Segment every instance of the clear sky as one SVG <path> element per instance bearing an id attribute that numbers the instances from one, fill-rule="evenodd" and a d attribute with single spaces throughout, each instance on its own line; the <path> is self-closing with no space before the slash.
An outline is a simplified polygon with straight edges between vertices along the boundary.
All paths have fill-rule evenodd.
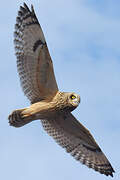
<path id="1" fill-rule="evenodd" d="M 77 119 L 87 127 L 93 135 L 103 151 L 107 156 L 116 172 L 113 179 L 120 180 L 120 1 L 106 0 L 59 0 L 37 0 L 25 1 L 28 5 L 33 4 L 38 18 L 43 29 L 53 61 L 58 85 L 61 91 L 73 91 L 81 95 L 81 103 L 77 109 L 73 112 Z M 1 93 L 0 114 L 0 150 L 1 154 L 0 159 L 0 179 L 5 180 L 83 180 L 106 180 L 111 178 L 100 174 L 88 168 L 76 161 L 60 147 L 54 141 L 43 129 L 39 121 L 34 122 L 23 127 L 17 129 L 9 126 L 7 118 L 11 111 L 28 106 L 29 102 L 21 90 L 16 67 L 16 58 L 14 54 L 13 37 L 14 26 L 17 13 L 20 5 L 22 5 L 23 1 L 13 0 L 9 1 L 5 0 L 0 2 L 0 40 L 1 54 L 0 79 L 1 85 L 0 89 Z"/>

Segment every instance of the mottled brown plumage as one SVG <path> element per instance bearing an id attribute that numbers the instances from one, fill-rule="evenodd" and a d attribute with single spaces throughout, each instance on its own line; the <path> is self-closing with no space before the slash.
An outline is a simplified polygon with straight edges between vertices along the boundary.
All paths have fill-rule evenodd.
<path id="1" fill-rule="evenodd" d="M 25 95 L 27 96 L 31 103 L 31 104 L 28 108 L 20 109 L 13 111 L 9 116 L 9 122 L 11 126 L 18 127 L 24 126 L 26 124 L 31 122 L 31 121 L 40 119 L 44 128 L 50 136 L 54 138 L 56 142 L 64 148 L 77 160 L 91 168 L 103 174 L 113 176 L 114 171 L 111 165 L 101 150 L 88 130 L 79 122 L 76 119 L 71 113 L 80 103 L 80 96 L 74 93 L 59 92 L 55 77 L 53 68 L 53 64 L 50 56 L 45 38 L 40 25 L 38 21 L 34 11 L 33 6 L 31 6 L 31 12 L 25 3 L 23 7 L 21 6 L 16 20 L 15 31 L 15 37 L 14 41 L 15 45 L 17 61 L 17 67 L 20 78 L 21 85 Z"/>

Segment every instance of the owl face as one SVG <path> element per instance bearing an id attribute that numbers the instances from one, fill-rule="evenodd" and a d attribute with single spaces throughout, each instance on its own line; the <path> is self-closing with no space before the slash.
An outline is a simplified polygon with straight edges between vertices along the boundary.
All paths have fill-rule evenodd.
<path id="1" fill-rule="evenodd" d="M 80 96 L 74 93 L 70 93 L 68 96 L 68 100 L 70 104 L 74 107 L 77 107 L 79 105 L 80 101 Z"/>
<path id="2" fill-rule="evenodd" d="M 79 105 L 80 101 L 80 96 L 75 93 L 64 93 L 65 100 L 64 98 L 65 101 L 63 102 L 65 102 L 64 107 L 65 110 L 72 111 Z"/>

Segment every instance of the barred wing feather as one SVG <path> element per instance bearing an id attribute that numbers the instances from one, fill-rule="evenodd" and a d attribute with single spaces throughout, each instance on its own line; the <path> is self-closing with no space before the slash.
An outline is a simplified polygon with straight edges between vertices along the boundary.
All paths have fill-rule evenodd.
<path id="1" fill-rule="evenodd" d="M 45 120 L 41 120 L 42 122 L 43 127 L 47 132 L 48 134 L 54 138 L 56 142 L 64 148 L 65 148 L 67 152 L 68 152 L 77 160 L 86 165 L 90 168 L 92 168 L 97 171 L 98 171 L 102 174 L 113 176 L 113 174 L 112 174 L 114 171 L 111 165 L 102 151 L 95 141 L 91 134 L 90 133 L 83 125 L 78 122 L 74 116 L 70 113 L 65 113 L 67 114 L 59 114 L 53 119 Z"/>
<path id="2" fill-rule="evenodd" d="M 21 6 L 16 19 L 15 32 L 15 37 L 14 41 L 15 45 L 17 60 L 17 65 L 18 71 L 20 78 L 21 85 L 25 95 L 26 95 L 31 102 L 32 103 L 38 102 L 38 101 L 46 99 L 50 99 L 57 93 L 58 89 L 54 73 L 52 60 L 51 59 L 45 39 L 45 38 L 40 25 L 38 21 L 34 11 L 33 6 L 31 8 L 31 12 L 25 3 L 23 7 Z"/>

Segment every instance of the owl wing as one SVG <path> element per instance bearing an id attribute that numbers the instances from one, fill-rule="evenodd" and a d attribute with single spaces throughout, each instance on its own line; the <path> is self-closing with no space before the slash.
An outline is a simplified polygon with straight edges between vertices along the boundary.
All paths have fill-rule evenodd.
<path id="1" fill-rule="evenodd" d="M 103 153 L 88 130 L 81 124 L 77 121 L 75 117 L 70 113 L 65 113 L 67 114 L 57 114 L 55 118 L 53 119 L 45 120 L 41 120 L 42 122 L 43 127 L 47 132 L 47 133 L 55 139 L 58 144 L 65 148 L 67 152 L 68 152 L 77 160 L 86 165 L 90 168 L 92 168 L 96 171 L 98 171 L 102 174 L 113 176 L 113 173 L 114 171 L 111 165 L 104 154 Z"/>
<path id="2" fill-rule="evenodd" d="M 31 6 L 31 12 L 30 10 L 25 3 L 23 7 L 21 6 L 16 19 L 15 31 L 14 36 L 15 34 L 15 38 L 14 41 L 17 59 L 17 67 L 20 78 L 21 85 L 25 95 L 26 95 L 31 102 L 32 103 L 38 102 L 38 101 L 51 98 L 57 93 L 58 89 L 54 73 L 52 61 L 50 56 L 46 42 L 40 25 L 38 21 L 34 11 L 33 6 Z"/>

